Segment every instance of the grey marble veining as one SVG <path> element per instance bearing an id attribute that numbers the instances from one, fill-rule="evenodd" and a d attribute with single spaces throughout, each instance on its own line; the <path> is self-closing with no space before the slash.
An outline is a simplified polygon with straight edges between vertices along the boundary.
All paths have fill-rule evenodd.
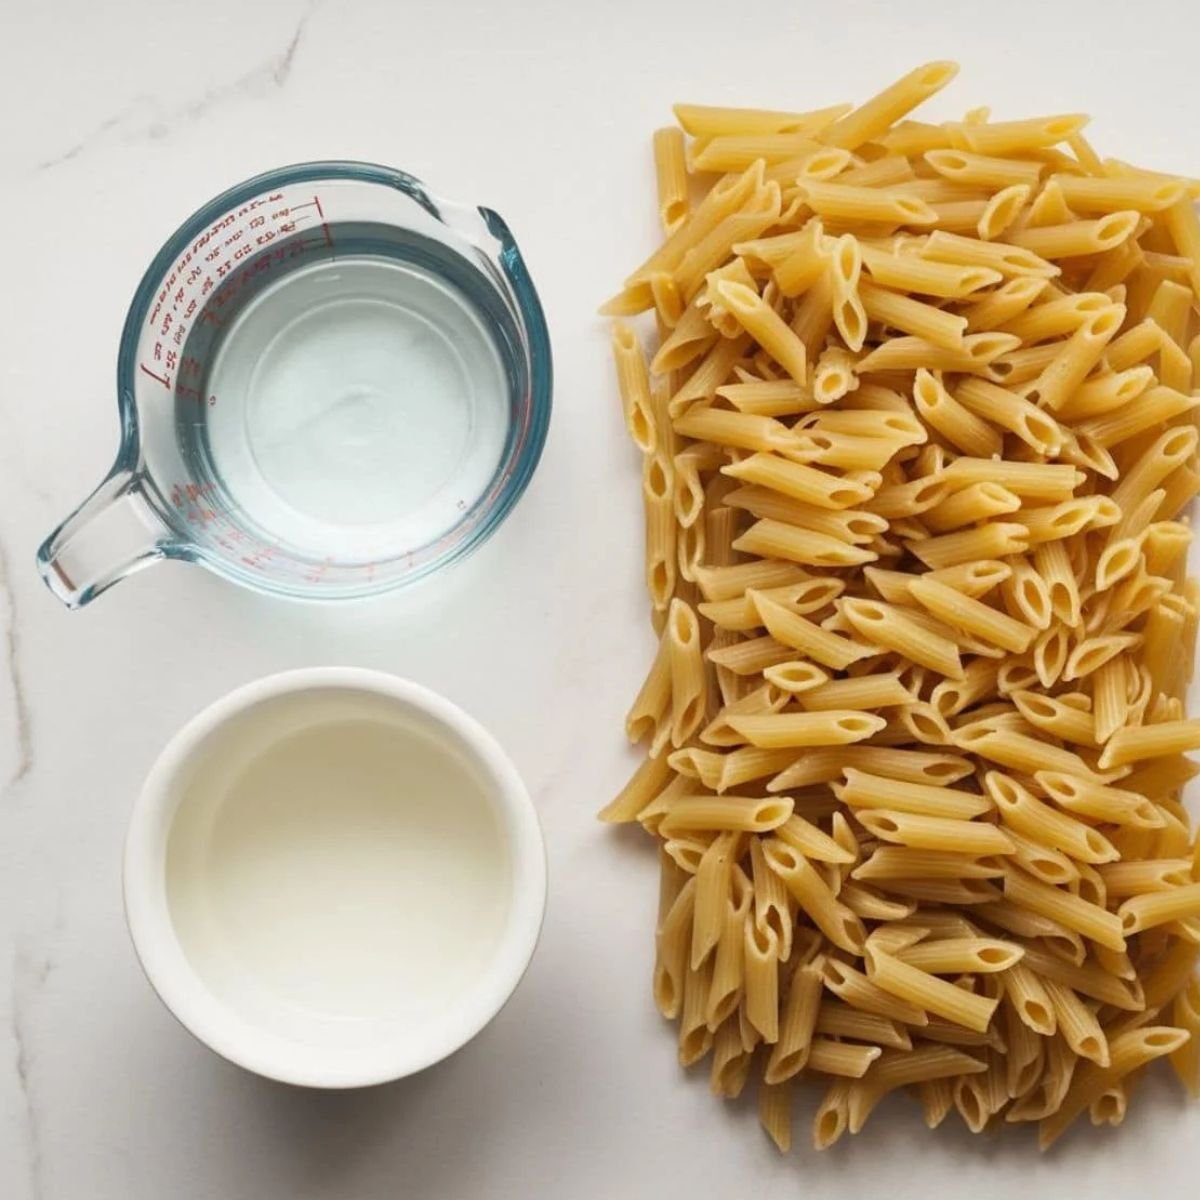
<path id="1" fill-rule="evenodd" d="M 214 110 L 231 103 L 262 98 L 284 88 L 292 73 L 308 22 L 319 6 L 318 1 L 309 4 L 296 22 L 285 45 L 258 64 L 234 79 L 211 84 L 199 95 L 168 102 L 155 95 L 142 95 L 104 119 L 71 146 L 37 163 L 34 169 L 37 173 L 47 172 L 75 160 L 100 146 L 110 137 L 129 142 L 160 141 L 169 137 L 180 126 L 202 120 Z"/>
<path id="2" fill-rule="evenodd" d="M 15 747 L 14 766 L 0 793 L 0 798 L 26 777 L 33 768 L 33 745 L 29 709 L 23 682 L 19 651 L 19 612 L 15 589 L 11 585 L 11 568 L 10 557 L 2 539 L 0 539 L 0 599 L 2 599 L 3 623 L 0 628 L 5 651 L 3 658 L 4 667 L 12 694 L 15 717 L 11 734 Z"/>

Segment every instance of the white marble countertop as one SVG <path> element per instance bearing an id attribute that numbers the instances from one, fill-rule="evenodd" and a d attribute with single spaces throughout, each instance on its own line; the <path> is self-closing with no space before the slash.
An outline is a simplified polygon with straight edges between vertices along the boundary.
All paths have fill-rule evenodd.
<path id="1" fill-rule="evenodd" d="M 652 4 L 401 0 L 6 2 L 0 17 L 0 210 L 5 238 L 0 320 L 0 1189 L 2 1200 L 337 1200 L 696 1196 L 853 1196 L 885 1189 L 894 1200 L 954 1194 L 1125 1197 L 1149 1184 L 1162 1200 L 1191 1195 L 1200 1165 L 1200 1109 L 1185 1110 L 1171 1087 L 1147 1084 L 1119 1135 L 1083 1133 L 1043 1160 L 1020 1135 L 973 1141 L 951 1122 L 929 1137 L 912 1111 L 883 1114 L 864 1137 L 825 1155 L 774 1156 L 747 1106 L 722 1107 L 699 1078 L 684 1078 L 648 993 L 656 874 L 648 840 L 599 827 L 592 815 L 632 767 L 620 722 L 652 647 L 641 589 L 637 466 L 620 430 L 603 327 L 592 313 L 655 236 L 648 137 L 675 98 L 805 107 L 864 95 L 921 60 L 955 56 L 965 67 L 944 114 L 989 101 L 1006 113 L 1091 110 L 1101 147 L 1167 169 L 1200 171 L 1198 10 L 1186 1 L 950 3 L 656 0 Z M 325 157 L 362 158 L 407 168 L 447 195 L 494 205 L 514 227 L 548 311 L 556 359 L 555 413 L 542 465 L 525 499 L 497 536 L 464 566 L 410 593 L 337 610 L 282 604 L 233 588 L 194 568 L 167 564 L 136 576 L 80 614 L 62 610 L 36 579 L 34 548 L 107 470 L 118 432 L 112 383 L 119 326 L 141 271 L 175 224 L 222 187 L 276 164 Z M 226 1064 L 185 1035 L 152 995 L 133 957 L 120 911 L 119 860 L 128 809 L 152 757 L 184 719 L 224 691 L 266 672 L 323 662 L 375 665 L 437 688 L 486 722 L 513 755 L 534 794 L 548 838 L 552 885 L 542 946 L 514 1001 L 479 1039 L 445 1064 L 396 1086 L 353 1094 L 313 1094 L 267 1083 Z"/>

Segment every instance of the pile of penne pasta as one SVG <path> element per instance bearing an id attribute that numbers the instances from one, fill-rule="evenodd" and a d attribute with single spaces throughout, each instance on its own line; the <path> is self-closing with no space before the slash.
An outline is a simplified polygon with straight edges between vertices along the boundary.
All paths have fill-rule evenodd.
<path id="1" fill-rule="evenodd" d="M 1193 1095 L 1200 1091 L 1200 847 L 1181 799 L 1200 732 L 1182 706 L 1195 659 L 1200 587 L 1186 576 L 1189 502 L 1200 488 L 1199 184 L 1097 157 L 1077 116 L 994 122 L 985 109 L 941 125 L 906 118 L 956 74 L 953 63 L 921 66 L 865 104 L 804 113 L 684 106 L 654 141 L 664 242 L 602 311 L 619 318 L 612 342 L 628 430 L 643 455 L 647 579 L 660 646 L 626 725 L 649 756 L 601 818 L 640 824 L 662 844 L 654 1000 L 678 1024 L 679 1059 L 687 1067 L 710 1056 L 712 1091 L 733 1098 L 755 1074 L 762 1123 L 781 1149 L 789 1147 L 796 1087 L 816 1083 L 813 1137 L 818 1148 L 857 1131 L 889 1091 L 910 1091 L 934 1128 L 954 1109 L 974 1132 L 998 1121 L 1039 1123 L 1043 1147 L 1086 1111 L 1094 1124 L 1119 1124 L 1143 1066 L 1165 1057 Z M 653 313 L 658 339 L 649 359 L 628 317 Z"/>

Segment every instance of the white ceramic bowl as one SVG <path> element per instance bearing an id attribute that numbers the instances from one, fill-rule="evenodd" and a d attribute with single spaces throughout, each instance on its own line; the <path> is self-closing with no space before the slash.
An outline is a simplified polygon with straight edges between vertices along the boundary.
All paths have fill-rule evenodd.
<path id="1" fill-rule="evenodd" d="M 276 675 L 238 689 L 205 709 L 172 738 L 152 768 L 134 808 L 125 848 L 124 887 L 128 926 L 146 976 L 167 1007 L 190 1032 L 226 1059 L 272 1079 L 303 1086 L 341 1088 L 372 1085 L 412 1074 L 451 1054 L 478 1033 L 503 1006 L 521 979 L 538 939 L 547 894 L 544 848 L 535 811 L 516 769 L 490 734 L 456 706 L 422 687 L 376 671 L 325 667 Z"/>

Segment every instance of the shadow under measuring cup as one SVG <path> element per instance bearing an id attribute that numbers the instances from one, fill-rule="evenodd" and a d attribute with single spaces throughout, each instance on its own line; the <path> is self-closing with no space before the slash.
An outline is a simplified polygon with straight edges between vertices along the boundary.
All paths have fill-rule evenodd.
<path id="1" fill-rule="evenodd" d="M 513 237 L 495 212 L 438 200 L 414 177 L 369 163 L 330 162 L 283 167 L 228 190 L 190 218 L 160 251 L 138 288 L 125 323 L 117 365 L 122 441 L 113 470 L 92 496 L 45 541 L 38 554 L 39 569 L 51 590 L 71 608 L 85 604 L 132 571 L 165 557 L 191 561 L 255 590 L 302 599 L 356 598 L 396 588 L 461 557 L 489 536 L 524 491 L 540 456 L 549 420 L 552 370 L 548 334 L 539 301 Z"/>

